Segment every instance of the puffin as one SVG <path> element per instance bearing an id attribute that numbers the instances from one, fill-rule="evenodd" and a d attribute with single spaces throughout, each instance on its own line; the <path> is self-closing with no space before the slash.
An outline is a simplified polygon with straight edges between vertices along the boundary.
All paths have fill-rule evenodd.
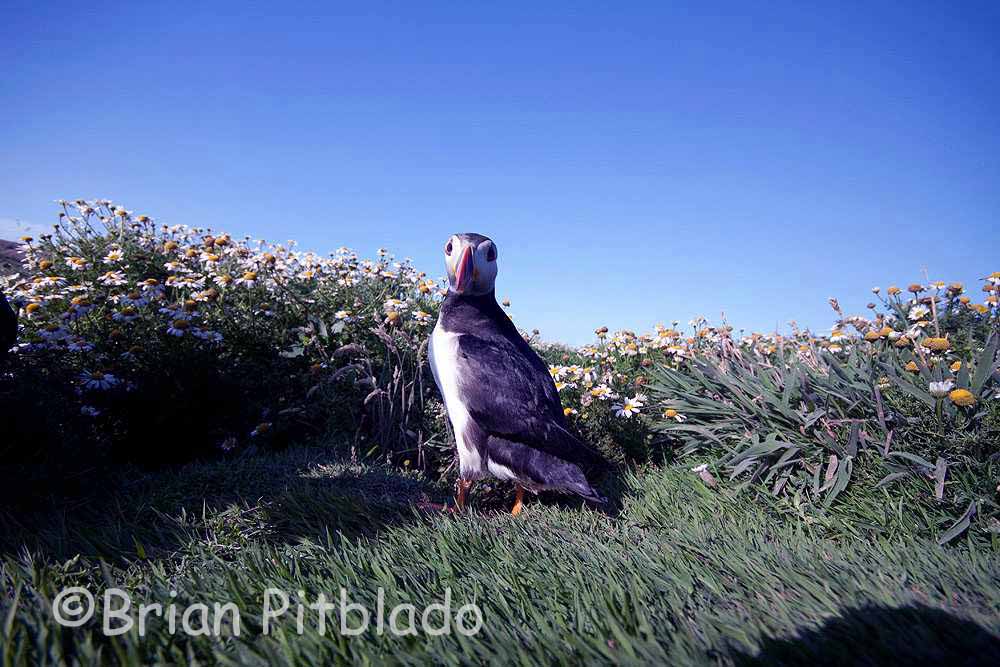
<path id="1" fill-rule="evenodd" d="M 454 433 L 459 458 L 459 478 L 455 497 L 457 509 L 463 510 L 473 482 L 486 476 L 515 482 L 516 498 L 511 514 L 517 516 L 522 511 L 525 490 L 535 493 L 548 490 L 574 494 L 599 504 L 607 501 L 593 489 L 586 476 L 607 466 L 606 459 L 570 432 L 549 367 L 528 344 L 495 299 L 498 248 L 492 239 L 477 233 L 453 234 L 443 246 L 449 286 L 428 344 L 429 363 Z"/>

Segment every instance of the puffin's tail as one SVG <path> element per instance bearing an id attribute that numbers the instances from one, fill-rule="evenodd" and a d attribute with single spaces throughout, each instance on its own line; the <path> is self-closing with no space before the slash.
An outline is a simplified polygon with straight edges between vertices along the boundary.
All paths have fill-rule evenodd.
<path id="1" fill-rule="evenodd" d="M 591 487 L 589 483 L 583 482 L 584 483 L 579 483 L 567 488 L 570 491 L 589 501 L 600 504 L 606 504 L 608 499 L 600 495 Z"/>
<path id="2" fill-rule="evenodd" d="M 493 435 L 489 435 L 487 441 L 487 451 L 491 461 L 501 464 L 514 472 L 516 477 L 529 482 L 532 486 L 536 486 L 573 493 L 593 502 L 605 504 L 606 500 L 593 489 L 580 465 L 524 444 Z"/>

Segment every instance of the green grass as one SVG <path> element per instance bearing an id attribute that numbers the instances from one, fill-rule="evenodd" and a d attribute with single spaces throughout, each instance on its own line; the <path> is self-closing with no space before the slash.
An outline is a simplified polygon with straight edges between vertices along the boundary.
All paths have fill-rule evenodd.
<path id="1" fill-rule="evenodd" d="M 605 512 L 554 498 L 533 499 L 519 518 L 509 517 L 510 490 L 500 487 L 473 494 L 474 511 L 461 515 L 419 512 L 414 504 L 445 499 L 449 490 L 388 468 L 342 464 L 322 449 L 299 450 L 149 473 L 129 468 L 85 486 L 71 498 L 51 499 L 50 510 L 0 512 L 4 597 L 0 599 L 0 636 L 4 664 L 197 662 L 239 664 L 423 664 L 427 663 L 622 664 L 854 664 L 923 659 L 941 662 L 961 656 L 971 664 L 991 664 L 1000 646 L 1000 555 L 981 540 L 961 539 L 952 547 L 939 547 L 920 520 L 873 495 L 843 501 L 851 510 L 803 521 L 785 521 L 780 514 L 802 509 L 778 503 L 760 505 L 750 493 L 708 487 L 684 466 L 623 473 L 604 485 L 612 500 Z M 321 591 L 334 598 L 344 586 L 351 600 L 375 609 L 377 589 L 384 588 L 386 608 L 407 600 L 420 610 L 452 591 L 452 610 L 470 601 L 481 607 L 485 625 L 477 636 L 407 637 L 318 635 L 314 611 L 306 615 L 305 634 L 297 635 L 292 611 L 269 637 L 260 636 L 262 593 L 269 585 L 313 601 Z M 109 640 L 94 623 L 75 630 L 56 626 L 48 603 L 63 586 L 84 585 L 96 593 L 112 584 L 130 592 L 134 602 L 170 602 L 173 589 L 179 609 L 193 603 L 235 602 L 241 611 L 242 635 L 223 639 L 169 634 L 165 623 L 154 618 L 144 639 L 133 633 Z"/>

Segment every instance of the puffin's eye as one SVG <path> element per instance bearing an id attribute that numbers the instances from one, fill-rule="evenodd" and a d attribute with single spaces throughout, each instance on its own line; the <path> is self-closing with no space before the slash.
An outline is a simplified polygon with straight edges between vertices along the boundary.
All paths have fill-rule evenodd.
<path id="1" fill-rule="evenodd" d="M 497 254 L 496 248 L 493 243 L 489 243 L 489 246 L 487 250 L 487 255 L 486 257 L 487 261 L 492 262 L 496 260 Z"/>
<path id="2" fill-rule="evenodd" d="M 446 255 L 450 256 L 452 252 L 452 242 L 453 241 L 449 240 L 445 247 L 445 251 Z"/>

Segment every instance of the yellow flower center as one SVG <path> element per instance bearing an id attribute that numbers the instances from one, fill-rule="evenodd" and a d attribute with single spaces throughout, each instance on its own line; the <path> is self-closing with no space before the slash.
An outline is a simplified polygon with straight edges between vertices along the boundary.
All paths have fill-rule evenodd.
<path id="1" fill-rule="evenodd" d="M 968 389 L 954 389 L 949 393 L 949 397 L 954 404 L 962 407 L 973 406 L 976 402 L 976 398 Z"/>
<path id="2" fill-rule="evenodd" d="M 923 346 L 933 351 L 938 351 L 938 352 L 947 350 L 950 346 L 949 342 L 947 338 L 939 337 L 931 337 L 923 340 Z"/>

